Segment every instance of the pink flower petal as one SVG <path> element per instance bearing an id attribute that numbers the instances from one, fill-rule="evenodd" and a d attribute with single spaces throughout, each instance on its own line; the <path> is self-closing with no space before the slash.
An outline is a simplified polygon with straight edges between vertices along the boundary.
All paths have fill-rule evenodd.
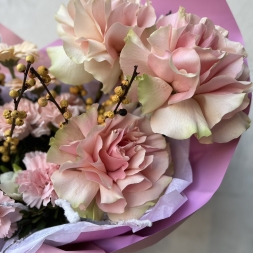
<path id="1" fill-rule="evenodd" d="M 163 176 L 159 179 L 159 180 L 155 182 L 151 188 L 145 191 L 133 192 L 124 192 L 124 196 L 127 202 L 129 207 L 133 207 L 142 205 L 147 202 L 158 199 L 159 197 L 163 192 L 171 181 L 172 179 L 171 177 Z"/>

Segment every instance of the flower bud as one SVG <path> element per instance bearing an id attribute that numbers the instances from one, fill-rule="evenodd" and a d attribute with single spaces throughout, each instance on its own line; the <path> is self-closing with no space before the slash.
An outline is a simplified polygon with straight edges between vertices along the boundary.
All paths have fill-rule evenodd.
<path id="1" fill-rule="evenodd" d="M 23 64 L 22 63 L 18 64 L 16 68 L 18 72 L 25 72 L 26 68 L 27 67 Z"/>
<path id="2" fill-rule="evenodd" d="M 1 160 L 4 162 L 9 162 L 10 158 L 8 155 L 2 155 Z"/>
<path id="3" fill-rule="evenodd" d="M 111 99 L 114 103 L 118 103 L 120 100 L 119 96 L 115 94 L 116 95 L 112 95 Z"/>
<path id="4" fill-rule="evenodd" d="M 44 78 L 42 78 L 45 84 L 49 84 L 51 81 L 51 77 L 48 75 L 44 76 L 42 77 Z"/>
<path id="5" fill-rule="evenodd" d="M 6 130 L 4 132 L 4 136 L 6 137 L 10 136 L 11 132 L 11 129 Z"/>
<path id="6" fill-rule="evenodd" d="M 81 96 L 86 96 L 87 95 L 87 91 L 84 89 L 82 90 L 81 91 Z"/>
<path id="7" fill-rule="evenodd" d="M 48 100 L 44 97 L 42 97 L 38 99 L 38 102 L 39 106 L 43 107 L 47 106 L 48 102 Z"/>
<path id="8" fill-rule="evenodd" d="M 18 118 L 19 116 L 19 111 L 17 110 L 13 110 L 11 113 L 11 117 L 14 118 Z"/>
<path id="9" fill-rule="evenodd" d="M 34 86 L 36 83 L 35 79 L 31 78 L 32 79 L 27 80 L 26 83 L 29 88 Z"/>
<path id="10" fill-rule="evenodd" d="M 19 118 L 24 119 L 27 117 L 27 113 L 24 111 L 19 111 Z"/>
<path id="11" fill-rule="evenodd" d="M 50 92 L 54 99 L 55 98 L 56 98 L 58 94 L 57 94 L 55 90 L 50 90 Z M 48 94 L 46 94 L 46 98 L 49 99 L 51 99 L 51 96 Z"/>
<path id="12" fill-rule="evenodd" d="M 121 86 L 117 86 L 114 90 L 115 94 L 119 96 L 119 97 L 123 95 L 124 93 L 124 92 Z"/>
<path id="13" fill-rule="evenodd" d="M 7 119 L 11 118 L 11 112 L 13 111 L 5 109 L 3 112 L 3 116 L 6 120 Z"/>
<path id="14" fill-rule="evenodd" d="M 37 69 L 38 74 L 43 77 L 46 77 L 48 74 L 48 69 L 44 66 L 39 66 Z"/>
<path id="15" fill-rule="evenodd" d="M 19 141 L 20 140 L 16 137 L 12 138 L 11 144 L 14 145 L 18 145 Z"/>
<path id="16" fill-rule="evenodd" d="M 129 99 L 125 98 L 122 102 L 122 104 L 129 104 L 130 103 Z"/>
<path id="17" fill-rule="evenodd" d="M 64 111 L 63 117 L 68 120 L 69 119 L 73 116 L 72 115 L 70 111 L 66 111 L 65 113 Z"/>
<path id="18" fill-rule="evenodd" d="M 104 113 L 104 117 L 107 118 L 112 118 L 110 119 L 114 118 L 114 112 L 112 111 L 108 111 Z"/>
<path id="19" fill-rule="evenodd" d="M 9 96 L 13 98 L 17 98 L 19 96 L 19 92 L 16 90 L 10 90 L 9 92 Z"/>
<path id="20" fill-rule="evenodd" d="M 71 86 L 69 89 L 69 91 L 70 93 L 75 95 L 79 94 L 79 90 L 78 86 Z"/>
<path id="21" fill-rule="evenodd" d="M 105 117 L 102 115 L 98 115 L 98 119 L 97 120 L 98 124 L 103 124 L 105 121 Z"/>
<path id="22" fill-rule="evenodd" d="M 18 126 L 22 126 L 24 124 L 24 120 L 20 118 L 16 118 L 15 124 Z"/>
<path id="23" fill-rule="evenodd" d="M 29 64 L 33 64 L 35 60 L 33 55 L 30 55 L 26 56 L 26 62 L 31 63 Z"/>
<path id="24" fill-rule="evenodd" d="M 6 123 L 11 125 L 13 123 L 13 119 L 12 118 L 8 118 L 7 120 L 6 118 Z"/>
<path id="25" fill-rule="evenodd" d="M 86 102 L 87 105 L 92 105 L 93 103 L 93 99 L 91 98 L 87 98 L 85 102 Z"/>
<path id="26" fill-rule="evenodd" d="M 60 101 L 60 106 L 61 108 L 65 108 L 68 107 L 68 101 L 64 99 Z"/>

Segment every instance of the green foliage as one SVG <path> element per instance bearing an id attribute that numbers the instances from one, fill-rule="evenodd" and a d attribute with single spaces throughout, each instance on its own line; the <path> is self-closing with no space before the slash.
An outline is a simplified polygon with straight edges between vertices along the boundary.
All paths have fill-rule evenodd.
<path id="1" fill-rule="evenodd" d="M 48 204 L 48 206 L 39 208 L 38 210 L 35 206 L 34 208 L 30 208 L 26 211 L 27 210 L 22 210 L 20 213 L 24 216 L 21 220 L 17 222 L 18 228 L 17 232 L 14 234 L 17 235 L 18 233 L 19 238 L 22 238 L 28 235 L 29 233 L 41 230 L 45 228 L 47 228 L 67 223 L 67 221 L 64 215 L 64 210 L 59 207 L 55 206 L 54 208 L 51 204 Z"/>

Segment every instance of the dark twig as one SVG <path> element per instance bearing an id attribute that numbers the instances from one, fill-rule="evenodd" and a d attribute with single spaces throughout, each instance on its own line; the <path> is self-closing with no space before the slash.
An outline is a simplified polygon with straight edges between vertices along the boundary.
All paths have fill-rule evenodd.
<path id="1" fill-rule="evenodd" d="M 126 97 L 128 92 L 131 87 L 132 84 L 134 80 L 139 74 L 139 72 L 137 72 L 137 70 L 138 66 L 136 64 L 134 67 L 134 70 L 130 81 L 128 85 L 127 85 L 125 90 L 124 91 L 124 95 L 120 97 L 120 99 L 116 106 L 114 110 L 114 114 L 117 114 L 117 110 L 120 105 L 122 102 Z"/>
<path id="2" fill-rule="evenodd" d="M 31 67 L 30 72 L 36 76 L 39 80 L 49 95 L 50 97 L 50 101 L 53 102 L 62 115 L 64 114 L 64 112 L 60 107 L 54 98 L 49 90 L 41 77 L 33 67 Z M 66 124 L 67 122 L 68 124 L 68 120 L 64 118 Z"/>

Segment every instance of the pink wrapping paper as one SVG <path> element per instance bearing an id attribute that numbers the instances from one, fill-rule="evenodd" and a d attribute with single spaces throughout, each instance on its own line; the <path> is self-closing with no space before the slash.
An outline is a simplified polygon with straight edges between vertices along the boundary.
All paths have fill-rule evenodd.
<path id="1" fill-rule="evenodd" d="M 134 234 L 125 227 L 120 228 L 116 231 L 112 230 L 102 231 L 90 235 L 88 240 L 94 243 L 82 243 L 88 239 L 81 234 L 74 243 L 64 246 L 60 249 L 44 244 L 41 247 L 37 252 L 40 253 L 48 252 L 55 253 L 72 252 L 89 253 L 110 253 L 114 252 L 121 253 L 127 253 L 136 251 L 149 246 L 159 241 L 175 229 L 188 217 L 208 202 L 218 188 L 225 174 L 238 142 L 238 139 L 225 144 L 200 145 L 193 137 L 190 143 L 190 159 L 193 170 L 193 182 L 184 192 L 188 200 L 179 210 L 170 217 L 164 220 L 155 222 L 152 227 L 143 229 Z M 187 12 L 193 13 L 202 17 L 206 16 L 211 19 L 214 23 L 223 27 L 229 31 L 229 38 L 236 41 L 243 42 L 240 32 L 228 6 L 225 0 L 202 0 L 201 2 L 196 0 L 182 0 L 178 1 L 174 0 L 153 0 L 153 5 L 158 15 L 169 13 L 170 9 L 173 13 L 178 10 L 179 6 L 185 7 Z M 15 43 L 10 43 L 11 40 L 6 40 L 7 36 L 3 39 L 11 44 L 19 43 L 18 38 L 14 37 Z"/>

